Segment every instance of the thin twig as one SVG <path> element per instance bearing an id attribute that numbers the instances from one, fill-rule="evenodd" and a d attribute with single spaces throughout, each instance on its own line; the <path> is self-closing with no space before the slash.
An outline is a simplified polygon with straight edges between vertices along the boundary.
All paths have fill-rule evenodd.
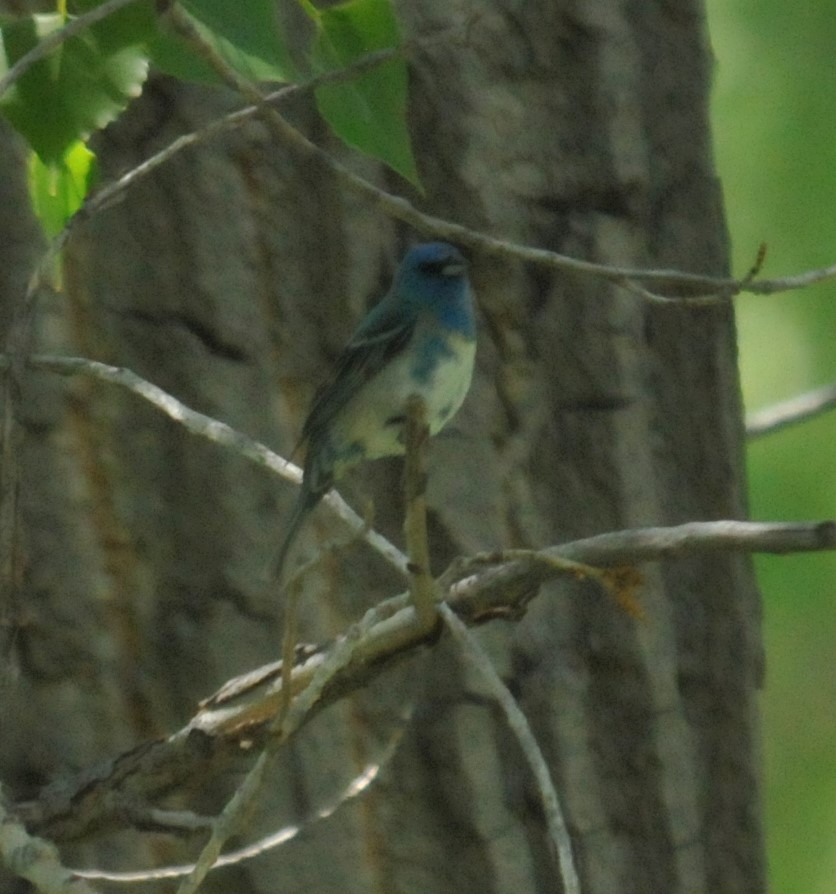
<path id="1" fill-rule="evenodd" d="M 200 144 L 220 134 L 240 126 L 260 113 L 262 105 L 268 105 L 284 101 L 300 94 L 311 92 L 324 85 L 349 81 L 370 70 L 407 53 L 410 46 L 405 45 L 395 48 L 388 48 L 365 55 L 344 68 L 325 72 L 298 84 L 289 84 L 265 95 L 261 102 L 235 110 L 197 130 L 180 136 L 165 147 L 130 169 L 121 176 L 91 193 L 82 206 L 67 223 L 65 229 L 69 231 L 101 211 L 117 203 L 128 189 L 186 148 Z"/>
<path id="2" fill-rule="evenodd" d="M 407 43 L 398 48 L 384 49 L 358 60 L 343 70 L 325 73 L 303 84 L 289 85 L 269 94 L 264 94 L 238 74 L 215 54 L 213 64 L 227 83 L 253 101 L 253 105 L 236 111 L 198 131 L 180 137 L 167 147 L 93 194 L 49 246 L 27 290 L 27 304 L 42 280 L 42 271 L 48 269 L 63 248 L 75 226 L 119 199 L 130 186 L 182 150 L 258 114 L 267 121 L 277 135 L 307 158 L 315 158 L 346 186 L 369 200 L 386 213 L 431 236 L 455 242 L 486 254 L 495 254 L 526 262 L 598 276 L 628 288 L 650 301 L 708 304 L 727 299 L 740 292 L 769 293 L 801 288 L 836 276 L 836 265 L 785 278 L 757 281 L 752 277 L 759 264 L 741 280 L 689 274 L 674 270 L 615 267 L 591 262 L 498 239 L 443 219 L 423 214 L 403 198 L 389 194 L 345 168 L 288 124 L 278 113 L 266 114 L 266 106 L 294 93 L 310 90 L 330 81 L 342 81 L 407 52 L 411 45 Z M 177 27 L 199 42 L 201 38 L 180 9 L 172 12 Z M 688 294 L 672 298 L 639 286 L 640 282 L 687 290 Z M 103 15 L 105 4 L 88 14 Z"/>
<path id="3" fill-rule="evenodd" d="M 193 46 L 206 60 L 226 84 L 259 108 L 261 118 L 279 141 L 295 150 L 301 157 L 319 162 L 346 187 L 364 198 L 385 213 L 408 224 L 417 230 L 489 255 L 501 255 L 553 268 L 595 275 L 619 284 L 631 280 L 697 293 L 700 301 L 704 301 L 706 292 L 716 294 L 719 300 L 725 300 L 743 290 L 762 292 L 776 290 L 768 282 L 754 283 L 747 277 L 741 280 L 684 273 L 676 270 L 615 267 L 582 260 L 550 251 L 525 247 L 472 230 L 468 227 L 420 212 L 405 199 L 388 193 L 346 168 L 296 130 L 278 111 L 264 104 L 265 96 L 256 85 L 239 74 L 204 41 L 187 13 L 175 3 L 168 12 L 168 18 L 176 32 Z M 835 266 L 827 271 L 814 271 L 803 275 L 816 281 L 836 275 Z M 687 303 L 688 294 L 681 299 Z"/>
<path id="4" fill-rule="evenodd" d="M 339 640 L 315 672 L 307 685 L 295 698 L 286 713 L 277 715 L 270 723 L 270 738 L 251 769 L 214 824 L 210 839 L 204 847 L 192 871 L 179 886 L 177 894 L 195 894 L 205 877 L 219 859 L 223 846 L 230 837 L 237 832 L 243 819 L 258 799 L 270 763 L 287 741 L 303 724 L 310 715 L 314 706 L 320 701 L 323 691 L 333 677 L 350 663 L 358 646 L 374 625 L 380 622 L 380 616 L 376 609 L 372 609 Z"/>
<path id="5" fill-rule="evenodd" d="M 836 278 L 836 264 L 827 267 L 803 272 L 799 274 L 767 280 L 751 280 L 741 291 L 757 294 L 765 294 L 788 291 L 806 288 L 814 284 Z"/>
<path id="6" fill-rule="evenodd" d="M 711 305 L 742 292 L 764 294 L 800 289 L 836 276 L 836 265 L 787 277 L 768 280 L 756 280 L 749 274 L 740 280 L 690 274 L 670 269 L 626 268 L 600 264 L 495 238 L 444 219 L 431 216 L 419 211 L 406 200 L 386 192 L 344 168 L 330 156 L 298 134 L 307 146 L 295 145 L 324 164 L 337 177 L 358 192 L 371 199 L 387 213 L 436 238 L 446 239 L 488 254 L 495 254 L 521 261 L 603 277 L 631 291 L 650 302 L 681 304 L 687 302 L 689 306 Z M 264 107 L 326 84 L 346 81 L 407 52 L 409 44 L 399 48 L 384 49 L 363 57 L 345 68 L 324 73 L 303 83 L 288 85 L 264 96 L 259 102 L 234 111 L 196 131 L 183 135 L 115 180 L 92 193 L 67 225 L 61 236 L 61 247 L 75 227 L 118 201 L 127 189 L 168 161 L 185 148 L 199 144 L 260 114 Z M 684 287 L 690 290 L 687 295 L 671 296 L 659 294 L 641 286 L 639 282 L 655 282 L 672 287 Z"/>
<path id="7" fill-rule="evenodd" d="M 251 82 L 229 65 L 204 41 L 187 13 L 176 4 L 168 11 L 168 18 L 177 33 L 198 51 L 228 86 L 259 107 L 262 119 L 280 142 L 289 146 L 305 158 L 318 161 L 344 185 L 373 203 L 376 207 L 421 231 L 431 233 L 437 237 L 490 254 L 511 254 L 520 259 L 581 272 L 594 273 L 616 281 L 625 278 L 653 281 L 674 279 L 677 283 L 710 289 L 720 283 L 726 291 L 737 289 L 737 281 L 732 279 L 721 280 L 671 271 L 652 271 L 613 267 L 580 260 L 544 250 L 525 248 L 474 231 L 464 226 L 420 212 L 405 199 L 388 193 L 351 171 L 305 137 L 273 108 L 264 105 L 264 94 Z"/>
<path id="8" fill-rule="evenodd" d="M 763 408 L 747 416 L 746 423 L 746 434 L 748 439 L 754 439 L 806 421 L 831 409 L 836 407 L 836 382 L 801 394 L 781 402 Z"/>
<path id="9" fill-rule="evenodd" d="M 250 844 L 222 854 L 211 868 L 216 869 L 246 862 L 288 843 L 316 822 L 329 818 L 343 806 L 369 789 L 392 759 L 402 738 L 405 726 L 401 726 L 375 761 L 367 764 L 331 802 L 296 824 L 282 827 Z M 79 878 L 124 883 L 134 883 L 184 877 L 194 871 L 195 863 L 160 867 L 152 870 L 112 871 L 93 869 L 71 869 L 72 873 Z"/>
<path id="10" fill-rule="evenodd" d="M 640 282 L 687 290 L 688 294 L 675 298 L 645 289 L 636 289 L 648 300 L 704 304 L 726 299 L 741 292 L 767 294 L 798 289 L 836 277 L 836 265 L 770 280 L 758 280 L 749 275 L 741 279 L 690 274 L 675 270 L 617 267 L 586 261 L 557 253 L 523 246 L 477 232 L 455 223 L 420 212 L 404 199 L 387 193 L 345 168 L 314 144 L 276 115 L 272 123 L 279 128 L 282 139 L 306 157 L 318 159 L 347 187 L 362 195 L 388 214 L 434 237 L 449 240 L 483 253 L 503 256 L 548 267 L 595 275 L 621 285 Z M 216 55 L 210 61 L 223 80 L 254 103 L 198 131 L 179 138 L 163 150 L 91 196 L 50 248 L 47 259 L 57 256 L 74 226 L 110 204 L 130 185 L 185 148 L 262 113 L 264 106 L 297 92 L 314 89 L 322 84 L 346 80 L 409 51 L 410 44 L 382 50 L 360 59 L 343 70 L 325 73 L 303 84 L 291 85 L 265 95 Z M 71 21 L 63 28 L 48 36 L 15 64 L 0 81 L 0 95 L 31 65 L 86 28 L 136 0 L 109 0 Z M 201 39 L 183 11 L 174 5 L 169 14 L 177 29 L 196 46 Z"/>
<path id="11" fill-rule="evenodd" d="M 284 619 L 281 648 L 282 659 L 282 685 L 281 690 L 282 696 L 277 715 L 280 721 L 284 720 L 290 708 L 292 697 L 292 672 L 297 646 L 298 611 L 301 593 L 301 576 L 296 574 L 285 589 L 285 597 L 283 601 Z"/>
<path id="12" fill-rule="evenodd" d="M 687 301 L 699 305 L 726 299 L 743 291 L 764 294 L 801 288 L 836 276 L 836 265 L 792 276 L 769 280 L 754 280 L 753 275 L 759 268 L 759 263 L 741 280 L 684 273 L 677 270 L 611 267 L 544 250 L 530 248 L 483 234 L 449 221 L 421 213 L 403 198 L 389 194 L 345 168 L 291 126 L 275 111 L 267 112 L 266 105 L 297 91 L 312 89 L 331 80 L 337 81 L 354 76 L 405 51 L 406 46 L 383 50 L 359 60 L 341 71 L 327 73 L 304 84 L 288 86 L 266 95 L 239 75 L 216 54 L 210 60 L 225 82 L 252 100 L 254 105 L 237 111 L 199 131 L 180 137 L 167 147 L 93 195 L 49 246 L 30 282 L 24 304 L 28 306 L 42 279 L 42 271 L 47 270 L 63 248 L 75 225 L 112 203 L 132 184 L 185 148 L 257 114 L 266 120 L 278 137 L 307 158 L 315 158 L 346 186 L 366 198 L 386 213 L 432 236 L 452 241 L 479 251 L 550 267 L 598 276 L 622 286 L 629 287 L 646 299 L 656 301 Z M 133 0 L 112 0 L 73 21 L 67 28 L 78 29 Z M 197 47 L 207 47 L 184 13 L 175 7 L 171 13 L 177 28 L 185 32 Z M 673 299 L 637 285 L 642 282 L 684 289 L 690 293 Z"/>
<path id="13" fill-rule="evenodd" d="M 534 775 L 563 885 L 564 894 L 580 894 L 580 884 L 572 853 L 571 842 L 561 806 L 548 766 L 525 716 L 513 696 L 498 675 L 489 656 L 464 624 L 446 604 L 442 603 L 438 609 L 448 629 L 461 646 L 464 655 L 475 667 L 502 710 Z"/>

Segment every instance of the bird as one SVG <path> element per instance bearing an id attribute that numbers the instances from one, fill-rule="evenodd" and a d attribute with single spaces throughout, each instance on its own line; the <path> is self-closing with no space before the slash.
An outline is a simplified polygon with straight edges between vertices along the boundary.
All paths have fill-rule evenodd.
<path id="1" fill-rule="evenodd" d="M 407 251 L 385 296 L 365 316 L 338 357 L 332 377 L 316 393 L 303 426 L 299 446 L 307 445 L 301 488 L 287 522 L 283 539 L 274 564 L 274 579 L 280 581 L 287 556 L 308 515 L 345 472 L 361 462 L 405 453 L 404 430 L 407 398 L 416 394 L 424 399 L 430 436 L 439 432 L 460 408 L 470 387 L 476 348 L 476 327 L 467 260 L 457 248 L 443 241 L 418 244 Z"/>

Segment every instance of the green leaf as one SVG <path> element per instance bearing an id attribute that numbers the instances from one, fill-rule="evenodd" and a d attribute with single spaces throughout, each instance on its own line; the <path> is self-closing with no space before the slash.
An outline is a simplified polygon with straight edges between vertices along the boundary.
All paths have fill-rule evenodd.
<path id="1" fill-rule="evenodd" d="M 90 26 L 88 30 L 95 34 L 97 40 L 105 52 L 114 52 L 126 46 L 142 44 L 151 39 L 158 28 L 158 18 L 152 0 L 144 0 L 144 2 L 135 2 L 112 13 Z M 71 5 L 70 12 L 79 15 L 104 4 L 104 0 L 76 0 Z"/>
<path id="2" fill-rule="evenodd" d="M 46 165 L 59 162 L 71 146 L 112 121 L 140 91 L 147 76 L 147 57 L 141 45 L 134 43 L 124 44 L 125 34 L 119 37 L 107 27 L 110 20 L 106 19 L 79 35 L 64 42 L 51 54 L 28 69 L 0 99 L 0 110 L 25 138 Z M 61 27 L 64 22 L 60 15 L 38 15 L 3 25 L 0 29 L 5 58 L 0 58 L 0 73 L 4 72 L 43 38 Z"/>
<path id="3" fill-rule="evenodd" d="M 148 44 L 150 60 L 156 70 L 183 81 L 212 86 L 218 86 L 223 82 L 208 62 L 194 52 L 184 40 L 176 35 L 159 31 Z"/>
<path id="4" fill-rule="evenodd" d="M 349 145 L 380 160 L 420 188 L 420 184 L 406 121 L 407 75 L 405 63 L 400 59 L 393 59 L 344 83 L 324 85 L 316 89 L 317 102 L 321 113 L 336 134 Z M 365 55 L 378 50 L 397 47 L 401 40 L 390 0 L 350 0 L 345 3 L 323 10 L 320 17 L 321 27 L 313 52 L 315 62 L 327 70 L 343 68 Z"/>
<path id="5" fill-rule="evenodd" d="M 257 81 L 289 81 L 295 79 L 296 73 L 288 45 L 279 27 L 274 0 L 183 0 L 182 5 L 196 21 L 200 34 L 226 62 L 247 78 Z M 176 35 L 159 32 L 149 44 L 152 60 L 155 66 L 166 73 L 187 81 L 210 84 L 220 84 L 219 77 L 205 60 L 195 54 L 184 40 Z"/>
<path id="6" fill-rule="evenodd" d="M 47 235 L 51 238 L 60 233 L 67 221 L 81 206 L 96 175 L 95 157 L 82 142 L 76 141 L 61 158 L 46 165 L 33 151 L 29 159 L 28 182 L 30 195 L 35 212 Z"/>

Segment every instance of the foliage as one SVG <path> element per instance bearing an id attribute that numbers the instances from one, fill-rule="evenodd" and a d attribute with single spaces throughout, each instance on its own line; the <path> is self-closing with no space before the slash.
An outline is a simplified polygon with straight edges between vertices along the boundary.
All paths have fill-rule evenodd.
<path id="1" fill-rule="evenodd" d="M 120 40 L 108 25 L 112 23 L 106 19 L 64 42 L 55 51 L 23 73 L 2 98 L 0 107 L 6 117 L 26 139 L 45 165 L 57 164 L 75 142 L 87 139 L 94 130 L 102 128 L 116 117 L 134 96 L 138 96 L 147 75 L 148 61 L 137 34 L 120 35 Z M 6 24 L 1 30 L 7 63 L 13 64 L 66 23 L 60 14 L 33 16 Z"/>
<path id="2" fill-rule="evenodd" d="M 78 140 L 69 145 L 62 155 L 46 165 L 36 152 L 31 152 L 29 160 L 28 185 L 35 212 L 48 236 L 53 237 L 60 233 L 66 221 L 80 208 L 87 193 L 95 180 L 96 171 L 95 158 L 82 141 Z"/>
<path id="3" fill-rule="evenodd" d="M 388 159 L 390 166 L 414 183 L 419 182 L 409 141 L 403 138 L 406 131 L 393 128 L 391 122 L 403 117 L 406 104 L 407 82 L 405 66 L 390 62 L 363 74 L 349 84 L 324 85 L 316 90 L 317 105 L 324 117 L 346 143 L 377 157 Z M 368 53 L 395 45 L 398 38 L 397 26 L 392 9 L 385 0 L 352 0 L 322 12 L 313 58 L 324 69 L 340 69 Z"/>
<path id="4" fill-rule="evenodd" d="M 150 0 L 124 6 L 64 41 L 15 80 L 0 98 L 0 111 L 27 141 L 38 160 L 30 161 L 33 204 L 46 230 L 52 234 L 80 205 L 92 181 L 93 159 L 89 155 L 83 172 L 79 168 L 89 136 L 116 118 L 141 91 L 150 67 L 190 82 L 218 85 L 221 81 L 212 68 L 184 39 L 167 29 L 164 16 L 159 16 Z M 277 17 L 273 0 L 182 0 L 202 38 L 231 66 L 248 80 L 299 84 L 320 73 L 346 68 L 372 51 L 398 47 L 401 40 L 390 0 L 352 0 L 320 11 L 307 3 L 300 3 L 313 26 L 307 56 L 297 65 L 290 54 L 289 43 Z M 316 94 L 320 112 L 337 135 L 350 146 L 380 160 L 418 186 L 418 177 L 406 122 L 406 71 L 404 61 L 396 56 L 355 77 L 318 87 Z M 0 76 L 45 39 L 74 20 L 60 13 L 32 16 L 0 22 Z M 103 0 L 84 0 L 74 7 L 77 15 L 103 5 Z"/>
<path id="5" fill-rule="evenodd" d="M 836 242 L 836 180 L 833 176 L 836 141 L 836 95 L 832 88 L 832 50 L 836 34 L 836 20 L 828 3 L 796 7 L 775 0 L 711 0 L 708 18 L 716 60 L 714 114 L 718 163 L 724 186 L 736 271 L 748 268 L 760 240 L 768 243 L 767 274 L 785 274 L 832 264 Z M 836 638 L 836 560 L 831 553 L 808 557 L 758 560 L 758 571 L 765 602 L 766 682 L 764 720 L 768 852 L 773 894 L 821 894 L 831 890 L 836 872 L 836 711 L 836 676 L 833 672 L 833 643 Z M 836 379 L 833 333 L 836 326 L 836 287 L 831 283 L 782 296 L 737 298 L 742 388 L 751 410 Z M 833 445 L 836 440 L 836 415 L 832 414 L 751 444 L 748 455 L 752 515 L 756 518 L 833 518 L 836 496 Z"/>

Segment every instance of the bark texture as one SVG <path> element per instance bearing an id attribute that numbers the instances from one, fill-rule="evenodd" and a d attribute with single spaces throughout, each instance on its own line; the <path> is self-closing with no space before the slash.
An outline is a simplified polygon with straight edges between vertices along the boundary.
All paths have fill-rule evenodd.
<path id="1" fill-rule="evenodd" d="M 229 452 L 198 440 L 129 394 L 80 378 L 67 383 L 44 373 L 30 377 L 22 404 L 20 549 L 24 567 L 13 679 L 4 686 L 0 768 L 13 798 L 31 797 L 39 785 L 182 725 L 199 701 L 229 677 L 277 657 L 283 609 L 263 579 L 294 490 Z M 411 126 L 426 194 L 420 198 L 373 163 L 352 157 L 352 167 L 432 212 L 495 235 L 596 261 L 724 274 L 728 267 L 721 192 L 712 165 L 708 112 L 710 57 L 702 3 L 544 2 L 427 0 L 399 5 L 405 36 L 436 35 L 411 58 Z M 746 515 L 733 308 L 657 305 L 597 280 L 474 256 L 473 278 L 480 309 L 478 368 L 472 390 L 450 433 L 434 440 L 430 457 L 431 548 L 436 572 L 458 553 L 515 546 L 537 546 L 627 527 Z M 188 403 L 289 455 L 313 392 L 363 311 L 381 294 L 404 247 L 416 238 L 252 125 L 179 155 L 78 232 L 66 255 L 64 293 L 40 298 L 36 349 L 79 354 L 132 369 Z M 644 568 L 646 620 L 634 622 L 588 582 L 545 587 L 519 624 L 497 622 L 480 634 L 531 722 L 567 811 L 584 893 L 762 892 L 764 884 L 758 762 L 759 604 L 748 560 L 698 556 Z M 245 838 L 300 820 L 325 803 L 403 729 L 397 752 L 372 790 L 275 853 L 209 877 L 206 891 L 542 892 L 560 890 L 531 775 L 497 710 L 446 639 L 316 720 L 286 751 Z M 236 98 L 159 79 L 97 142 L 105 177 L 123 172 L 175 137 L 236 106 Z M 301 637 L 327 639 L 400 584 L 367 547 L 325 557 L 304 591 Z M 19 297 L 38 244 L 31 221 L 23 221 L 22 160 L 3 130 L 4 192 L 0 262 L 3 322 Z M 197 844 L 137 832 L 66 846 L 68 863 L 129 868 L 187 860 Z M 356 473 L 344 492 L 374 499 L 376 526 L 400 543 L 399 461 L 385 461 Z M 302 98 L 287 113 L 304 132 L 342 158 L 347 157 Z M 302 539 L 308 550 L 342 530 L 321 508 Z M 181 807 L 215 811 L 235 779 L 223 779 Z"/>

